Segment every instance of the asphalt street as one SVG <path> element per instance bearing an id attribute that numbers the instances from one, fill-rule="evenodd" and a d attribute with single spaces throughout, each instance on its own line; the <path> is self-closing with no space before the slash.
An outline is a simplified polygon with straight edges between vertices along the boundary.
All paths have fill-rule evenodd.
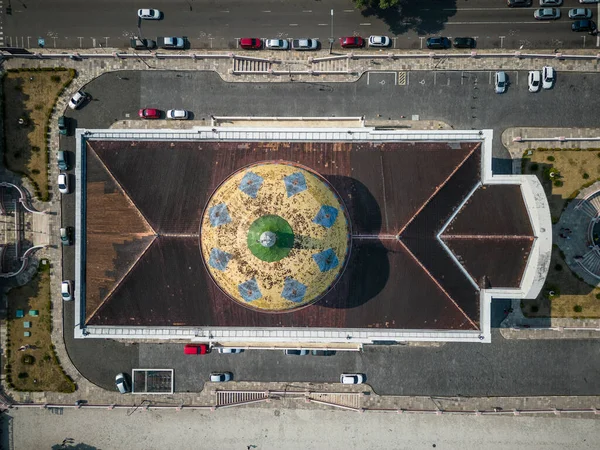
<path id="1" fill-rule="evenodd" d="M 383 11 L 356 10 L 351 0 L 330 0 L 326 2 L 311 0 L 284 2 L 276 0 L 159 0 L 150 3 L 140 0 L 99 0 L 83 3 L 76 0 L 4 0 L 4 9 L 0 14 L 0 26 L 4 29 L 0 39 L 0 46 L 36 48 L 40 38 L 46 48 L 129 47 L 129 39 L 134 36 L 154 39 L 158 36 L 186 36 L 191 47 L 198 49 L 237 49 L 239 37 L 280 38 L 316 37 L 326 46 L 330 37 L 382 34 L 393 38 L 392 48 L 405 49 L 421 49 L 427 37 L 441 35 L 451 37 L 468 36 L 477 38 L 477 48 L 486 49 L 548 48 L 553 49 L 600 47 L 600 36 L 571 32 L 568 9 L 581 6 L 576 0 L 565 0 L 561 8 L 562 18 L 556 21 L 536 21 L 532 14 L 539 5 L 535 0 L 531 8 L 507 8 L 505 0 L 423 0 L 416 2 L 405 2 L 402 8 Z M 160 9 L 165 14 L 162 20 L 137 20 L 137 8 L 151 8 Z M 596 21 L 600 11 L 600 5 L 586 5 L 592 9 Z"/>
<path id="2" fill-rule="evenodd" d="M 394 73 L 369 73 L 355 83 L 224 83 L 215 73 L 144 71 L 102 75 L 84 88 L 93 99 L 78 111 L 66 113 L 78 127 L 103 128 L 118 120 L 135 118 L 139 107 L 188 108 L 197 120 L 207 119 L 212 115 L 299 116 L 365 116 L 370 119 L 418 115 L 421 119 L 440 119 L 458 128 L 493 128 L 495 133 L 494 156 L 500 160 L 507 156 L 499 141 L 500 131 L 513 126 L 580 127 L 597 126 L 597 118 L 586 105 L 598 98 L 600 89 L 591 74 L 559 73 L 555 88 L 535 94 L 528 93 L 525 72 L 508 72 L 510 84 L 507 94 L 494 95 L 492 72 L 409 72 L 406 85 L 396 85 Z M 375 391 L 381 394 L 454 396 L 567 395 L 600 395 L 600 351 L 596 341 L 558 340 L 534 341 L 506 341 L 495 331 L 491 344 L 448 344 L 438 347 L 399 346 L 395 347 L 371 347 L 361 353 L 340 353 L 330 357 L 287 357 L 279 351 L 248 351 L 238 355 L 211 354 L 203 357 L 183 356 L 182 344 L 142 344 L 126 345 L 112 341 L 73 340 L 71 325 L 65 331 L 68 354 L 84 376 L 100 386 L 113 389 L 114 374 L 134 368 L 175 368 L 176 391 L 199 391 L 210 371 L 231 370 L 238 381 L 336 381 L 343 371 L 364 372 Z M 66 222 L 74 221 L 74 195 L 63 196 L 63 217 Z M 64 253 L 64 277 L 73 277 L 73 248 Z M 492 322 L 496 327 L 501 320 L 504 301 L 493 306 Z M 74 324 L 73 303 L 65 303 L 64 322 Z M 61 138 L 61 148 L 73 151 L 73 137 Z"/>

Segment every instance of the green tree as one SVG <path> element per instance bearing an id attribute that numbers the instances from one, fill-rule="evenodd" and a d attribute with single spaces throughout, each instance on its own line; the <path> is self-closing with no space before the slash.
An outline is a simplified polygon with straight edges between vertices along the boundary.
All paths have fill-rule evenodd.
<path id="1" fill-rule="evenodd" d="M 400 0 L 353 0 L 357 8 L 369 7 L 383 9 L 387 9 L 394 6 L 398 5 Z"/>

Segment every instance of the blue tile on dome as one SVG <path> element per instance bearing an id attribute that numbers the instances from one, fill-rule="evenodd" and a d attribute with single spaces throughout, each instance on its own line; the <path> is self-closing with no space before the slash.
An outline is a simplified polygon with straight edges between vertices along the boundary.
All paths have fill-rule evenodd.
<path id="1" fill-rule="evenodd" d="M 317 214 L 313 220 L 313 222 L 326 228 L 330 228 L 334 224 L 336 219 L 338 215 L 338 211 L 337 208 L 327 205 L 323 205 L 320 209 Z"/>
<path id="2" fill-rule="evenodd" d="M 261 298 L 262 294 L 259 288 L 258 284 L 255 279 L 251 279 L 247 281 L 238 285 L 238 290 L 242 298 L 247 302 L 251 302 Z"/>
<path id="3" fill-rule="evenodd" d="M 260 176 L 250 171 L 248 171 L 244 176 L 241 181 L 239 187 L 240 190 L 252 198 L 256 198 L 259 190 L 263 183 L 263 178 Z"/>
<path id="4" fill-rule="evenodd" d="M 303 284 L 293 278 L 287 277 L 284 283 L 284 287 L 281 296 L 286 299 L 293 302 L 298 303 L 302 302 L 306 292 L 307 287 Z"/>
<path id="5" fill-rule="evenodd" d="M 304 175 L 300 172 L 296 172 L 284 177 L 284 182 L 287 193 L 288 198 L 303 191 L 307 189 L 306 181 Z"/>
<path id="6" fill-rule="evenodd" d="M 221 271 L 225 271 L 227 267 L 228 263 L 231 259 L 232 255 L 228 253 L 217 248 L 213 248 L 210 253 L 209 261 L 209 265 L 214 268 Z"/>
<path id="7" fill-rule="evenodd" d="M 313 254 L 313 259 L 318 266 L 321 272 L 325 272 L 337 267 L 339 263 L 338 259 L 335 253 L 332 248 L 330 248 L 314 255 Z"/>
<path id="8" fill-rule="evenodd" d="M 209 210 L 209 218 L 211 226 L 215 227 L 227 224 L 227 223 L 231 222 L 231 218 L 228 212 L 227 205 L 224 203 L 220 203 L 213 206 Z"/>

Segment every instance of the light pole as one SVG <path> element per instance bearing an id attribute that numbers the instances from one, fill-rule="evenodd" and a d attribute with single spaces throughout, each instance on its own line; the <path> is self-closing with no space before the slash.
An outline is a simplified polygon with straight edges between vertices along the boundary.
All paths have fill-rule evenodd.
<path id="1" fill-rule="evenodd" d="M 330 13 L 331 19 L 331 31 L 329 40 L 330 46 L 329 54 L 330 53 L 331 55 L 334 40 L 333 35 L 333 25 L 334 15 L 334 11 L 332 8 Z"/>

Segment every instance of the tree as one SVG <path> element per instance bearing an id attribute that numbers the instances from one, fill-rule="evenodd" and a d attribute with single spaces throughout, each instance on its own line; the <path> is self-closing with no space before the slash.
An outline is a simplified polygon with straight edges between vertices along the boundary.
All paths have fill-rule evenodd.
<path id="1" fill-rule="evenodd" d="M 401 0 L 353 0 L 357 8 L 361 8 L 368 7 L 380 9 L 384 10 L 397 5 Z"/>

